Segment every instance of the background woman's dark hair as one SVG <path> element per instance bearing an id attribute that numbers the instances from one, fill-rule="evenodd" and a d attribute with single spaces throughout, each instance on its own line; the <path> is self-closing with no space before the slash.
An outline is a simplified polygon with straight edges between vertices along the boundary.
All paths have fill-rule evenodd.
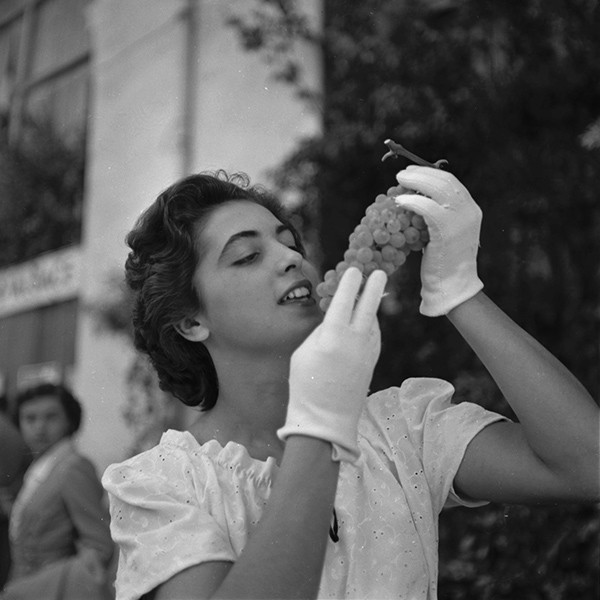
<path id="1" fill-rule="evenodd" d="M 199 406 L 203 411 L 213 408 L 218 396 L 218 380 L 212 359 L 204 344 L 187 340 L 177 332 L 176 327 L 183 319 L 190 317 L 201 309 L 200 299 L 193 285 L 193 278 L 199 258 L 196 236 L 206 218 L 220 205 L 233 200 L 250 200 L 268 209 L 293 232 L 298 247 L 302 248 L 301 241 L 279 201 L 261 186 L 250 186 L 248 177 L 243 174 L 228 175 L 224 170 L 211 173 L 202 173 L 186 177 L 167 188 L 141 216 L 125 240 L 131 249 L 125 265 L 127 284 L 134 293 L 133 322 L 135 347 L 148 355 L 158 374 L 161 389 L 172 394 L 188 406 Z"/>
<path id="2" fill-rule="evenodd" d="M 46 396 L 51 396 L 57 398 L 60 402 L 66 414 L 69 424 L 69 435 L 73 435 L 80 427 L 82 416 L 82 407 L 80 403 L 66 387 L 59 384 L 46 383 L 34 386 L 24 390 L 17 395 L 15 403 L 15 424 L 20 428 L 19 420 L 20 408 L 29 401 Z"/>

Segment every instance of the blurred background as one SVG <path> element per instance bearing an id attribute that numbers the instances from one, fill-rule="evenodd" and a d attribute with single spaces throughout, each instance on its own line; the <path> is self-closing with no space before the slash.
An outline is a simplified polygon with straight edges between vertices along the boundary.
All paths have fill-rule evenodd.
<path id="1" fill-rule="evenodd" d="M 274 188 L 292 209 L 316 261 L 325 271 L 341 260 L 349 235 L 375 197 L 395 184 L 395 173 L 409 164 L 404 158 L 381 161 L 389 137 L 431 162 L 444 157 L 481 206 L 484 214 L 479 266 L 488 296 L 570 368 L 597 400 L 599 391 L 600 173 L 600 11 L 597 0 L 525 0 L 502 2 L 476 0 L 0 0 L 0 396 L 7 411 L 17 390 L 40 380 L 65 381 L 84 403 L 85 419 L 78 446 L 101 470 L 155 443 L 165 428 L 185 426 L 190 416 L 181 405 L 161 392 L 144 360 L 134 354 L 130 338 L 128 297 L 122 283 L 122 268 L 127 252 L 123 239 L 142 210 L 172 181 L 187 173 L 218 168 L 249 173 L 253 181 Z M 440 599 L 589 600 L 600 598 L 598 506 L 493 506 L 476 509 L 451 509 L 441 514 Z M 480 363 L 445 319 L 428 319 L 419 315 L 419 257 L 413 254 L 395 276 L 382 310 L 383 352 L 371 387 L 376 391 L 412 376 L 441 376 L 456 385 L 457 401 L 471 400 L 509 416 L 514 416 Z"/>

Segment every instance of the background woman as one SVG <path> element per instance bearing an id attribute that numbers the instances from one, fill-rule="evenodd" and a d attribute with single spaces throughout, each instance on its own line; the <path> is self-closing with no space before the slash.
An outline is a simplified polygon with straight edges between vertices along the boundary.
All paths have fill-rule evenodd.
<path id="1" fill-rule="evenodd" d="M 10 535 L 12 558 L 11 576 L 3 598 L 65 598 L 106 598 L 111 596 L 110 586 L 106 579 L 106 569 L 113 554 L 114 546 L 110 537 L 108 512 L 103 500 L 103 490 L 92 462 L 77 452 L 72 437 L 80 427 L 82 412 L 81 405 L 67 389 L 61 385 L 43 384 L 24 391 L 17 397 L 16 404 L 18 426 L 33 456 L 33 462 L 24 476 L 24 482 L 13 507 L 10 520 Z"/>

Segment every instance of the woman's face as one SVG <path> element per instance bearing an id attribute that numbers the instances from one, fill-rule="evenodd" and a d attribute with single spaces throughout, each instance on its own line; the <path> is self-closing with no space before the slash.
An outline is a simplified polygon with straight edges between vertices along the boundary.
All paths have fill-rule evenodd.
<path id="1" fill-rule="evenodd" d="M 19 409 L 19 424 L 22 435 L 26 443 L 34 455 L 38 456 L 42 454 L 68 435 L 70 431 L 70 424 L 68 418 L 61 402 L 56 396 L 49 395 L 34 398 L 25 402 Z"/>
<path id="2" fill-rule="evenodd" d="M 203 307 L 199 319 L 209 332 L 206 344 L 209 350 L 228 348 L 238 351 L 291 353 L 321 321 L 323 316 L 315 296 L 318 277 L 316 270 L 301 254 L 296 247 L 293 235 L 267 208 L 250 201 L 232 201 L 218 207 L 208 218 L 199 237 L 200 261 L 194 277 L 194 283 Z"/>

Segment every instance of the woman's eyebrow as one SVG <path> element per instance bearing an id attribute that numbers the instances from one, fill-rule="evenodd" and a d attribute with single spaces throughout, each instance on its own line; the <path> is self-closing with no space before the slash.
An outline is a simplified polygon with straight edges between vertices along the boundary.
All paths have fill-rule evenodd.
<path id="1" fill-rule="evenodd" d="M 231 236 L 226 243 L 222 250 L 219 258 L 221 258 L 225 255 L 232 245 L 233 245 L 238 241 L 242 239 L 252 238 L 256 238 L 260 236 L 259 232 L 255 230 L 245 230 L 237 233 Z"/>
<path id="2" fill-rule="evenodd" d="M 231 246 L 241 239 L 256 238 L 261 237 L 261 233 L 256 230 L 243 230 L 232 235 L 228 240 L 224 246 L 221 252 L 219 259 L 224 256 Z M 282 233 L 287 231 L 292 233 L 291 228 L 283 224 L 277 226 L 275 232 L 278 237 Z"/>

